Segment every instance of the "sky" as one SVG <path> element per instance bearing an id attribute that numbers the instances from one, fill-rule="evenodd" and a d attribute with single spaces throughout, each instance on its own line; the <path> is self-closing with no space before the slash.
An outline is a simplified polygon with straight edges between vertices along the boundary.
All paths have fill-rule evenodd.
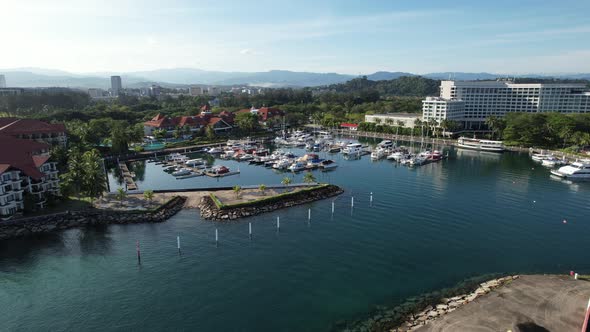
<path id="1" fill-rule="evenodd" d="M 358 1 L 340 0 L 247 1 L 127 0 L 0 0 L 0 21 L 4 32 L 0 41 L 0 68 L 35 67 L 57 69 L 75 73 L 128 72 L 168 68 L 193 68 L 224 71 L 264 71 L 273 69 L 354 74 L 367 74 L 377 71 L 402 71 L 420 74 L 434 72 L 553 73 L 590 72 L 590 0 L 505 0 L 483 1 L 408 0 Z"/>

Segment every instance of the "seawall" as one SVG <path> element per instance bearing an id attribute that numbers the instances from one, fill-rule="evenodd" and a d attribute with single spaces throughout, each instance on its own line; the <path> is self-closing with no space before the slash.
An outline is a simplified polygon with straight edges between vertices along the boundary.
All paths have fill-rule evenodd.
<path id="1" fill-rule="evenodd" d="M 340 187 L 333 185 L 327 185 L 313 190 L 297 192 L 284 197 L 279 197 L 275 200 L 270 201 L 254 202 L 251 204 L 245 204 L 238 207 L 233 207 L 229 206 L 221 208 L 218 207 L 210 196 L 202 197 L 199 206 L 200 214 L 203 219 L 223 221 L 226 220 L 232 220 L 245 217 L 253 216 L 285 208 L 308 203 L 339 195 L 344 192 Z"/>
<path id="2" fill-rule="evenodd" d="M 186 198 L 181 196 L 175 196 L 167 202 L 156 209 L 151 211 L 117 211 L 93 209 L 85 211 L 74 211 L 28 218 L 18 219 L 0 222 L 0 240 L 27 236 L 79 227 L 97 225 L 120 224 L 153 223 L 165 221 L 174 215 L 183 208 Z"/>

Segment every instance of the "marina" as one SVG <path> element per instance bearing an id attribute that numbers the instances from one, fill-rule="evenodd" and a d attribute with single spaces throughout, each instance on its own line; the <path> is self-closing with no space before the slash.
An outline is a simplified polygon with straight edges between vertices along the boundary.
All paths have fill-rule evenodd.
<path id="1" fill-rule="evenodd" d="M 160 224 L 114 225 L 104 228 L 73 229 L 38 239 L 10 240 L 0 245 L 0 277 L 12 272 L 4 285 L 0 305 L 10 309 L 0 314 L 7 329 L 99 329 L 106 319 L 124 327 L 128 323 L 145 330 L 180 329 L 277 331 L 306 320 L 306 331 L 327 331 L 345 320 L 361 318 L 377 305 L 393 305 L 415 295 L 453 285 L 470 276 L 497 272 L 520 273 L 564 273 L 568 271 L 590 272 L 587 256 L 590 246 L 583 236 L 589 232 L 587 196 L 590 190 L 589 184 L 550 176 L 551 170 L 532 160 L 528 153 L 499 153 L 462 149 L 448 145 L 419 144 L 399 141 L 396 145 L 401 151 L 391 152 L 384 158 L 373 160 L 369 156 L 349 157 L 329 150 L 311 151 L 303 147 L 267 146 L 268 154 L 245 161 L 207 152 L 187 153 L 185 163 L 140 160 L 126 163 L 139 189 L 174 190 L 240 186 L 255 191 L 259 184 L 279 185 L 285 176 L 300 184 L 310 171 L 318 182 L 336 184 L 345 191 L 340 196 L 225 223 L 201 219 L 197 210 L 187 209 Z M 167 167 L 188 167 L 186 161 L 200 158 L 205 162 L 191 170 L 202 172 L 215 166 L 223 166 L 240 174 L 223 177 L 196 176 L 180 180 L 163 170 Z M 278 149 L 286 160 L 296 160 L 307 155 L 308 161 L 323 159 L 318 168 L 296 172 L 264 166 Z M 440 160 L 408 168 L 393 158 L 403 159 L 402 146 L 415 155 L 439 152 Z M 358 143 L 373 151 L 383 139 L 335 137 L 332 142 Z M 24 289 L 49 279 L 53 281 L 30 302 L 21 300 Z M 80 290 L 63 297 L 63 290 L 81 282 L 87 287 L 104 289 L 101 298 Z M 109 175 L 112 190 L 125 185 L 117 167 L 111 167 Z M 141 266 L 137 265 L 136 242 L 141 242 Z M 18 319 L 17 312 L 27 312 L 30 319 Z M 81 316 L 65 317 L 74 307 Z M 177 249 L 178 237 L 182 238 L 182 256 Z M 338 165 L 330 171 L 321 171 L 332 164 Z M 145 315 L 141 320 L 135 318 L 140 312 Z M 262 322 L 254 317 L 269 317 Z M 143 303 L 136 307 L 128 303 Z"/>

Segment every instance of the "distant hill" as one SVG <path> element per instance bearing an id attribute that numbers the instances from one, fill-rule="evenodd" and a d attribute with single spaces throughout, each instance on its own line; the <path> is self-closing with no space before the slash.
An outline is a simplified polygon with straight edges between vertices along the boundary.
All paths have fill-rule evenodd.
<path id="1" fill-rule="evenodd" d="M 344 83 L 335 84 L 324 87 L 315 89 L 321 92 L 333 92 L 359 94 L 367 93 L 373 91 L 377 92 L 382 96 L 407 96 L 420 97 L 437 94 L 440 81 L 414 75 L 412 76 L 403 76 L 389 80 L 377 80 L 379 81 L 370 80 L 366 77 L 362 77 L 353 79 Z"/>
<path id="2" fill-rule="evenodd" d="M 110 88 L 110 75 L 122 75 L 123 87 L 137 88 L 157 84 L 166 87 L 185 87 L 193 84 L 212 85 L 249 85 L 267 87 L 309 87 L 326 86 L 346 82 L 360 76 L 334 73 L 299 72 L 283 70 L 274 70 L 263 72 L 234 72 L 212 71 L 190 68 L 180 68 L 162 69 L 124 73 L 101 73 L 79 74 L 57 70 L 38 68 L 18 68 L 14 69 L 0 69 L 0 73 L 5 75 L 8 86 L 17 87 L 66 87 L 86 89 L 91 88 Z M 419 75 L 422 77 L 437 80 L 452 78 L 458 80 L 482 80 L 508 77 L 506 75 L 487 73 L 442 72 Z M 370 81 L 384 81 L 396 79 L 403 77 L 418 77 L 413 73 L 379 71 L 365 76 Z M 590 79 L 590 74 L 581 73 L 577 74 L 550 75 L 536 74 L 509 76 L 513 77 L 575 79 Z"/>

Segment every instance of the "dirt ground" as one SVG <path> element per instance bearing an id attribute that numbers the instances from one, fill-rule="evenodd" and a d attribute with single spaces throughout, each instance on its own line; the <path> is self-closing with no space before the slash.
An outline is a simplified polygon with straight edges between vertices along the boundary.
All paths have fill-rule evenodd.
<path id="1" fill-rule="evenodd" d="M 434 331 L 438 332 L 463 331 L 539 332 L 544 331 L 556 331 L 563 332 L 574 331 L 579 332 L 582 327 L 585 312 L 590 296 L 590 282 L 574 279 L 568 276 L 546 275 L 521 275 L 521 277 L 507 285 L 503 286 L 416 330 L 420 332 Z"/>
<path id="2" fill-rule="evenodd" d="M 207 196 L 212 192 L 206 191 L 197 191 L 193 192 L 154 193 L 154 197 L 151 203 L 144 199 L 143 194 L 130 194 L 123 200 L 123 204 L 116 199 L 114 194 L 110 194 L 96 201 L 94 204 L 95 208 L 121 210 L 142 210 L 154 208 L 165 202 L 174 196 L 183 196 L 188 197 L 184 208 L 197 208 L 201 197 Z M 226 190 L 214 191 L 215 195 L 225 204 L 233 204 L 251 201 L 279 194 L 286 191 L 282 188 L 266 189 L 264 196 L 258 189 L 242 189 L 238 198 L 233 190 Z M 308 187 L 290 187 L 289 192 L 295 192 Z"/>

